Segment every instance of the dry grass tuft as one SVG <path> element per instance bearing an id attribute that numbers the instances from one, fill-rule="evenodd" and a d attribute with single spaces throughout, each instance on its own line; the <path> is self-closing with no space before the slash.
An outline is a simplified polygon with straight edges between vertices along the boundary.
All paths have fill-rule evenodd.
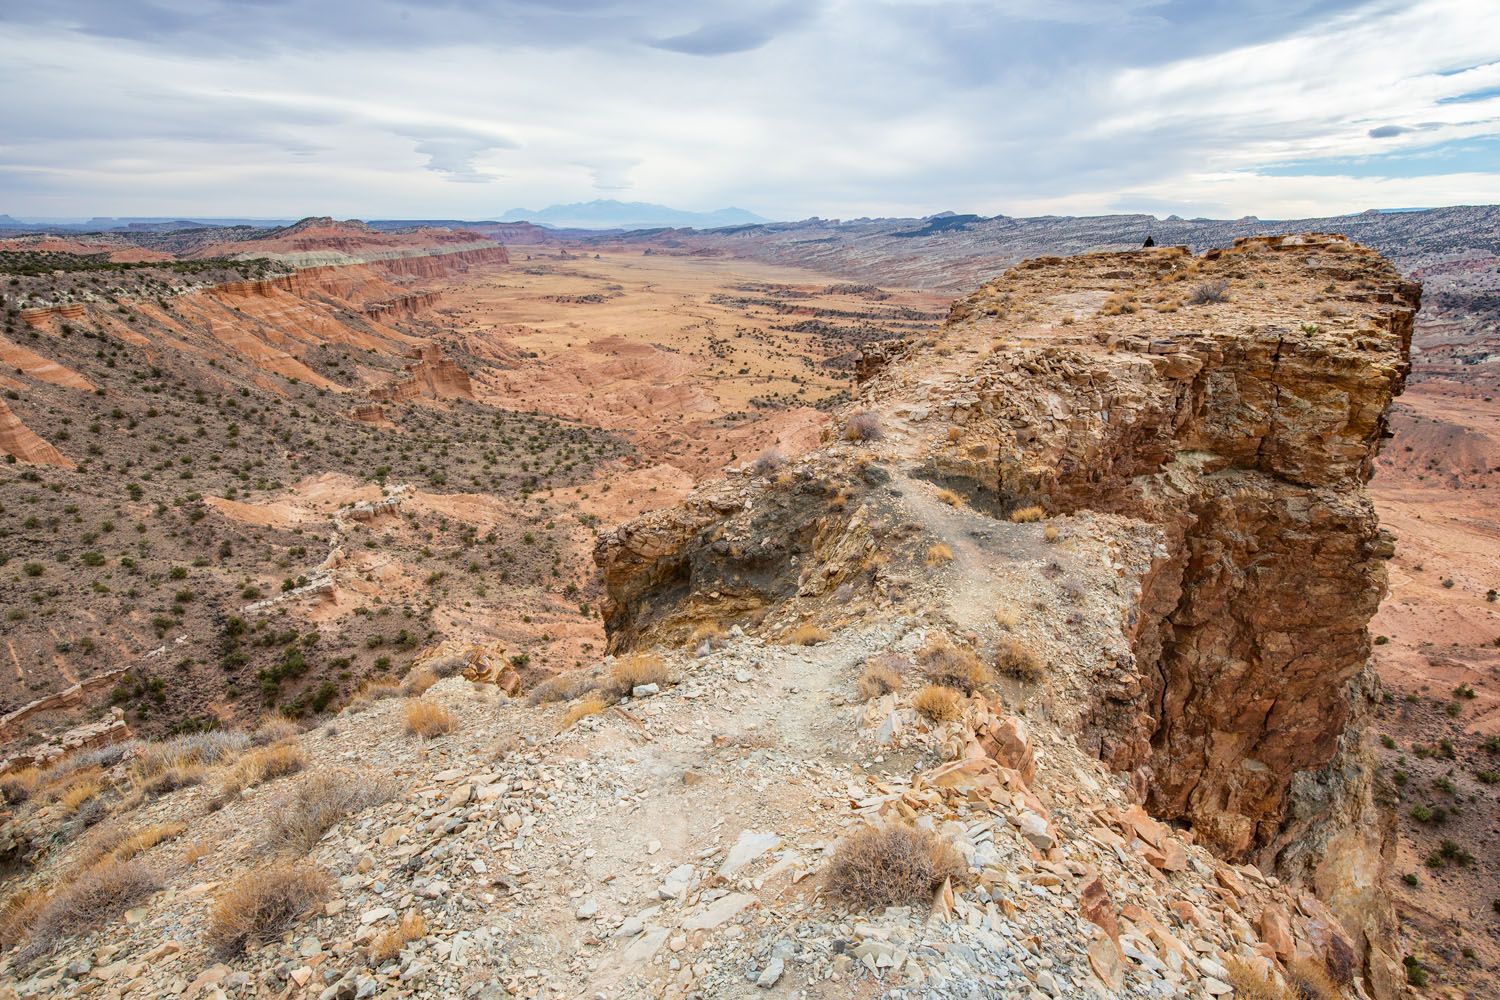
<path id="1" fill-rule="evenodd" d="M 213 853 L 217 845 L 216 842 L 208 840 L 199 840 L 187 846 L 184 855 L 185 863 L 191 866 Z"/>
<path id="2" fill-rule="evenodd" d="M 402 950 L 408 943 L 419 940 L 426 936 L 427 926 L 425 918 L 420 912 L 413 910 L 403 915 L 397 925 L 376 936 L 369 945 L 369 956 L 372 966 L 378 967 L 399 956 Z"/>
<path id="3" fill-rule="evenodd" d="M 956 508 L 962 505 L 962 498 L 956 493 L 950 490 L 944 489 L 939 491 L 938 498 L 943 503 Z"/>
<path id="4" fill-rule="evenodd" d="M 1012 606 L 1002 602 L 996 606 L 994 613 L 995 622 L 1001 627 L 1008 630 L 1014 629 L 1019 621 L 1019 612 Z"/>
<path id="5" fill-rule="evenodd" d="M 250 736 L 250 741 L 253 746 L 260 747 L 280 742 L 300 735 L 301 729 L 296 723 L 282 715 L 268 715 L 261 720 Z"/>
<path id="6" fill-rule="evenodd" d="M 934 567 L 947 564 L 954 558 L 953 551 L 949 545 L 943 542 L 939 542 L 932 545 L 927 551 L 924 557 L 924 564 L 929 567 Z"/>
<path id="7" fill-rule="evenodd" d="M 1014 638 L 1003 637 L 997 642 L 995 654 L 995 669 L 1002 675 L 1033 683 L 1042 680 L 1046 674 L 1045 666 L 1030 648 Z"/>
<path id="8" fill-rule="evenodd" d="M 432 738 L 452 731 L 456 725 L 455 717 L 444 706 L 419 698 L 415 698 L 407 702 L 405 709 L 405 728 L 408 733 L 424 738 Z"/>
<path id="9" fill-rule="evenodd" d="M 1273 976 L 1267 963 L 1257 963 L 1244 958 L 1234 957 L 1225 960 L 1223 964 L 1228 974 L 1229 985 L 1233 987 L 1235 1000 L 1297 1000 L 1296 996 Z"/>
<path id="10" fill-rule="evenodd" d="M 351 814 L 388 799 L 395 791 L 394 783 L 387 779 L 378 780 L 358 771 L 336 769 L 315 772 L 302 778 L 292 792 L 281 799 L 271 811 L 272 820 L 265 837 L 267 845 L 287 853 L 302 854 L 315 845 L 334 824 Z"/>
<path id="11" fill-rule="evenodd" d="M 188 828 L 185 822 L 173 821 L 150 825 L 133 832 L 117 821 L 112 821 L 94 830 L 81 852 L 80 859 L 83 866 L 90 867 L 107 857 L 120 861 L 127 861 L 161 843 L 178 837 Z"/>
<path id="12" fill-rule="evenodd" d="M 641 685 L 654 684 L 664 687 L 670 682 L 670 671 L 660 656 L 653 653 L 636 653 L 618 659 L 604 680 L 598 687 L 601 694 L 617 699 L 630 695 L 634 688 Z"/>
<path id="13" fill-rule="evenodd" d="M 221 955 L 228 956 L 242 952 L 248 943 L 274 940 L 295 922 L 296 918 L 324 898 L 331 886 L 330 879 L 320 870 L 299 865 L 277 864 L 242 876 L 216 898 L 210 912 L 204 941 Z"/>
<path id="14" fill-rule="evenodd" d="M 857 682 L 857 690 L 861 700 L 868 701 L 900 689 L 903 681 L 901 674 L 894 666 L 878 658 L 866 664 Z"/>
<path id="15" fill-rule="evenodd" d="M 1292 961 L 1286 972 L 1291 994 L 1297 1000 L 1340 1000 L 1343 993 L 1322 962 L 1310 958 L 1305 958 Z"/>
<path id="16" fill-rule="evenodd" d="M 607 710 L 611 706 L 599 692 L 592 692 L 570 706 L 564 715 L 560 723 L 560 730 L 566 730 L 585 717 L 599 714 Z"/>
<path id="17" fill-rule="evenodd" d="M 40 913 L 50 899 L 49 893 L 41 889 L 19 889 L 8 897 L 0 907 L 0 955 L 17 945 L 26 938 Z"/>
<path id="18" fill-rule="evenodd" d="M 885 436 L 878 417 L 875 413 L 868 411 L 863 411 L 851 415 L 846 422 L 843 436 L 845 440 L 857 442 L 868 442 L 881 440 Z"/>
<path id="19" fill-rule="evenodd" d="M 8 805 L 19 805 L 28 800 L 35 792 L 40 784 L 41 773 L 36 767 L 25 767 L 0 776 L 0 796 Z"/>
<path id="20" fill-rule="evenodd" d="M 212 810 L 221 808 L 247 788 L 256 786 L 273 779 L 290 775 L 301 771 L 305 765 L 305 759 L 301 749 L 294 744 L 282 743 L 255 750 L 239 760 L 226 778 L 208 807 Z"/>
<path id="21" fill-rule="evenodd" d="M 73 815 L 88 801 L 101 792 L 104 788 L 104 783 L 100 778 L 90 775 L 71 782 L 63 789 L 58 797 L 58 804 L 64 815 L 69 816 Z"/>
<path id="22" fill-rule="evenodd" d="M 1043 537 L 1046 542 L 1053 543 L 1057 542 L 1060 537 L 1060 530 L 1054 525 L 1049 524 L 1044 528 Z"/>
<path id="23" fill-rule="evenodd" d="M 438 678 L 435 673 L 425 667 L 412 671 L 408 674 L 402 686 L 403 693 L 410 697 L 417 697 L 423 694 L 437 682 Z"/>
<path id="24" fill-rule="evenodd" d="M 920 689 L 913 698 L 912 706 L 922 717 L 934 722 L 954 721 L 962 715 L 963 695 L 955 689 L 939 685 L 929 684 Z"/>
<path id="25" fill-rule="evenodd" d="M 803 623 L 790 631 L 785 637 L 784 642 L 789 645 L 812 646 L 826 641 L 828 637 L 824 630 L 810 623 Z"/>
<path id="26" fill-rule="evenodd" d="M 1009 520 L 1014 523 L 1029 523 L 1043 520 L 1046 516 L 1045 510 L 1039 506 L 1034 505 L 1015 509 L 1009 516 Z"/>
<path id="27" fill-rule="evenodd" d="M 140 861 L 117 861 L 108 859 L 86 869 L 61 888 L 36 911 L 19 961 L 24 963 L 49 951 L 58 939 L 97 929 L 147 898 L 161 886 L 154 873 Z"/>
<path id="28" fill-rule="evenodd" d="M 912 905 L 928 903 L 946 878 L 962 878 L 966 869 L 960 856 L 950 843 L 927 832 L 904 824 L 895 823 L 880 827 L 863 827 L 840 842 L 829 864 L 829 892 L 848 904 L 865 910 L 891 905 Z"/>
<path id="29" fill-rule="evenodd" d="M 929 680 L 935 684 L 956 689 L 969 694 L 990 684 L 994 679 L 992 673 L 970 649 L 953 644 L 946 636 L 933 635 L 917 653 L 917 660 Z"/>
<path id="30" fill-rule="evenodd" d="M 598 681 L 583 670 L 575 670 L 558 674 L 543 681 L 533 688 L 528 698 L 529 704 L 536 705 L 575 700 L 593 689 Z"/>

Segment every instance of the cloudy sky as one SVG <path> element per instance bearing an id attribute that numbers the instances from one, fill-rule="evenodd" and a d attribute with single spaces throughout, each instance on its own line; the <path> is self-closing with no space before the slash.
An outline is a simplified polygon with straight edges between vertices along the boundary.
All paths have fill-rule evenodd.
<path id="1" fill-rule="evenodd" d="M 735 205 L 774 218 L 916 215 L 949 210 L 1022 215 L 1125 211 L 1275 218 L 1397 207 L 1500 201 L 1500 3 L 1495 0 L 739 0 L 50 0 L 0 0 L 0 212 L 18 216 L 199 215 L 487 218 L 514 207 L 605 198 L 659 202 L 697 210 Z"/>

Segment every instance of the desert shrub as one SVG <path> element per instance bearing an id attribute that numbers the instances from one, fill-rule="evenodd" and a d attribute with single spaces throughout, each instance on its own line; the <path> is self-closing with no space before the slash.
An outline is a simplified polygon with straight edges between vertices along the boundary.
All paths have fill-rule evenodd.
<path id="1" fill-rule="evenodd" d="M 596 688 L 601 695 L 617 700 L 630 694 L 636 686 L 651 684 L 664 686 L 670 682 L 670 671 L 660 656 L 652 653 L 637 653 L 622 657 L 615 662 L 610 671 Z"/>
<path id="2" fill-rule="evenodd" d="M 1189 304 L 1198 305 L 1216 303 L 1227 301 L 1227 280 L 1216 280 L 1202 283 L 1194 287 L 1188 298 Z"/>
<path id="3" fill-rule="evenodd" d="M 917 660 L 929 681 L 937 685 L 953 688 L 968 694 L 989 684 L 994 679 L 991 673 L 968 648 L 956 645 L 945 636 L 933 635 L 917 653 Z"/>
<path id="4" fill-rule="evenodd" d="M 1019 612 L 1012 606 L 1002 602 L 996 606 L 994 613 L 995 622 L 1001 627 L 1008 630 L 1015 628 L 1019 620 Z"/>
<path id="5" fill-rule="evenodd" d="M 305 758 L 300 748 L 293 744 L 285 743 L 260 748 L 247 754 L 238 761 L 224 780 L 210 805 L 210 809 L 218 809 L 239 795 L 244 789 L 256 786 L 270 780 L 299 772 L 305 765 Z"/>
<path id="6" fill-rule="evenodd" d="M 437 676 L 426 667 L 411 671 L 406 678 L 402 688 L 405 694 L 412 697 L 417 697 L 423 694 L 437 682 Z"/>
<path id="7" fill-rule="evenodd" d="M 394 792 L 394 783 L 384 779 L 378 780 L 358 771 L 335 769 L 312 773 L 301 779 L 294 790 L 280 800 L 270 814 L 272 818 L 264 838 L 268 846 L 287 853 L 302 854 L 312 847 L 333 825 L 347 816 L 388 799 Z"/>
<path id="8" fill-rule="evenodd" d="M 149 825 L 133 832 L 121 822 L 113 821 L 95 829 L 82 847 L 80 859 L 83 866 L 90 867 L 107 857 L 120 861 L 127 861 L 157 845 L 180 836 L 187 828 L 187 824 L 179 821 L 172 821 Z"/>
<path id="9" fill-rule="evenodd" d="M 958 507 L 962 505 L 962 498 L 956 493 L 950 490 L 944 489 L 938 492 L 938 499 L 943 503 L 953 507 Z"/>
<path id="10" fill-rule="evenodd" d="M 24 941 L 38 916 L 51 897 L 45 890 L 35 889 L 20 889 L 11 894 L 0 907 L 0 955 Z"/>
<path id="11" fill-rule="evenodd" d="M 1060 537 L 1059 529 L 1054 525 L 1048 525 L 1044 528 L 1043 535 L 1044 540 L 1050 543 L 1054 543 L 1058 541 Z"/>
<path id="12" fill-rule="evenodd" d="M 529 704 L 536 705 L 575 700 L 594 688 L 597 683 L 597 679 L 581 669 L 562 673 L 546 679 L 533 688 L 528 698 Z"/>
<path id="13" fill-rule="evenodd" d="M 857 689 L 861 700 L 868 701 L 893 691 L 899 690 L 902 684 L 902 676 L 889 657 L 879 657 L 866 664 L 857 682 Z"/>
<path id="14" fill-rule="evenodd" d="M 271 715 L 262 719 L 250 736 L 251 746 L 262 747 L 297 736 L 302 731 L 296 723 L 282 715 Z"/>
<path id="15" fill-rule="evenodd" d="M 215 899 L 209 915 L 204 941 L 214 950 L 225 957 L 242 952 L 248 943 L 274 940 L 293 924 L 297 917 L 308 910 L 325 896 L 331 887 L 329 878 L 320 870 L 300 865 L 278 864 L 241 876 Z"/>
<path id="16" fill-rule="evenodd" d="M 786 460 L 784 454 L 776 448 L 770 448 L 760 454 L 751 465 L 751 471 L 758 476 L 768 476 L 775 472 L 784 465 Z"/>
<path id="17" fill-rule="evenodd" d="M 1009 516 L 1009 520 L 1014 523 L 1029 523 L 1043 520 L 1046 516 L 1045 510 L 1039 506 L 1033 505 L 1015 509 Z"/>
<path id="18" fill-rule="evenodd" d="M 840 841 L 829 864 L 829 893 L 848 904 L 865 910 L 891 905 L 910 905 L 930 902 L 936 890 L 949 878 L 958 879 L 965 873 L 965 866 L 958 852 L 945 840 L 906 824 L 894 823 L 879 827 L 864 827 Z"/>
<path id="19" fill-rule="evenodd" d="M 147 898 L 159 888 L 160 883 L 155 874 L 141 862 L 108 859 L 86 869 L 62 887 L 37 911 L 19 960 L 23 963 L 49 951 L 59 939 L 97 929 Z"/>
<path id="20" fill-rule="evenodd" d="M 405 728 L 407 732 L 424 738 L 431 738 L 452 731 L 456 724 L 454 716 L 444 707 L 436 703 L 418 698 L 409 701 L 405 708 Z"/>
<path id="21" fill-rule="evenodd" d="M 36 767 L 26 767 L 0 775 L 0 795 L 8 805 L 20 805 L 31 797 L 41 783 L 41 773 Z"/>
<path id="22" fill-rule="evenodd" d="M 427 924 L 424 916 L 415 909 L 403 915 L 397 925 L 383 932 L 372 939 L 369 945 L 369 957 L 372 965 L 378 967 L 386 962 L 398 957 L 407 943 L 425 938 L 427 931 Z"/>
<path id="23" fill-rule="evenodd" d="M 785 643 L 790 645 L 811 646 L 824 642 L 828 637 L 824 630 L 810 623 L 803 623 L 790 631 L 785 638 Z"/>
<path id="24" fill-rule="evenodd" d="M 1287 969 L 1287 978 L 1290 995 L 1297 1000 L 1340 1000 L 1342 993 L 1324 965 L 1316 960 L 1304 958 L 1292 961 Z"/>
<path id="25" fill-rule="evenodd" d="M 571 705 L 565 713 L 560 723 L 560 730 L 566 730 L 585 717 L 599 714 L 608 709 L 609 704 L 599 692 L 591 692 Z"/>
<path id="26" fill-rule="evenodd" d="M 211 765 L 220 763 L 239 755 L 250 746 L 250 737 L 242 731 L 215 730 L 182 735 L 162 742 L 143 744 L 133 760 L 133 767 L 142 783 L 170 769 L 188 770 L 194 765 Z"/>
<path id="27" fill-rule="evenodd" d="M 1235 1000 L 1296 1000 L 1295 995 L 1282 985 L 1273 974 L 1268 963 L 1258 963 L 1239 957 L 1231 957 L 1222 962 L 1228 974 L 1229 985 L 1233 987 Z"/>
<path id="28" fill-rule="evenodd" d="M 928 549 L 924 556 L 924 564 L 930 568 L 946 564 L 952 561 L 954 556 L 952 548 L 944 542 L 937 542 Z"/>
<path id="29" fill-rule="evenodd" d="M 1045 678 L 1045 668 L 1041 661 L 1031 649 L 1015 638 L 1003 637 L 996 643 L 995 658 L 995 669 L 1002 675 L 1033 683 Z"/>
<path id="30" fill-rule="evenodd" d="M 846 422 L 843 436 L 847 441 L 862 442 L 880 441 L 884 435 L 878 416 L 870 411 L 863 411 L 849 416 Z"/>
<path id="31" fill-rule="evenodd" d="M 957 719 L 962 715 L 963 696 L 958 690 L 938 685 L 929 684 L 920 689 L 913 698 L 912 706 L 922 717 L 934 722 L 952 721 Z"/>

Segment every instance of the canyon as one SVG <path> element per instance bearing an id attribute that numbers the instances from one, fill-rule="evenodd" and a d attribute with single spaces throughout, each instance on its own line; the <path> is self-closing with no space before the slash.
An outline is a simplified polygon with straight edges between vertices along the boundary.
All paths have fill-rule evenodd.
<path id="1" fill-rule="evenodd" d="M 182 994 L 215 969 L 193 895 L 246 873 L 273 794 L 251 790 L 203 818 L 206 785 L 129 800 L 130 754 L 199 729 L 252 730 L 264 711 L 303 720 L 298 753 L 401 775 L 392 798 L 313 852 L 341 887 L 309 922 L 328 950 L 268 942 L 237 966 L 265 991 L 306 970 L 350 994 L 411 970 L 420 993 L 485 981 L 530 994 L 532 976 L 631 995 L 758 993 L 741 969 L 813 996 L 894 989 L 958 996 L 966 975 L 1002 996 L 1228 995 L 1231 968 L 1296 984 L 1311 964 L 1349 995 L 1400 996 L 1415 962 L 1476 997 L 1498 957 L 1490 916 L 1495 796 L 1481 780 L 1496 720 L 1494 550 L 1493 255 L 1482 210 L 1329 222 L 1394 259 L 1338 236 L 1257 223 L 1155 222 L 1157 248 L 1138 249 L 1139 219 L 1036 221 L 947 217 L 508 239 L 483 225 L 394 229 L 313 218 L 288 228 L 7 241 L 1 250 L 123 265 L 49 270 L 7 290 L 0 431 L 5 466 L 7 656 L 8 770 L 65 779 L 60 762 L 98 754 L 102 823 L 184 822 L 223 856 L 189 859 L 186 840 L 156 847 L 169 885 L 131 926 L 94 937 L 123 984 Z M 971 873 L 939 891 L 936 912 L 840 914 L 826 881 L 834 848 L 865 820 L 903 818 L 954 843 Z M 477 955 L 471 980 L 446 961 L 354 968 L 397 877 L 442 934 Z M 26 886 L 53 886 L 88 841 L 45 796 L 8 817 L 4 848 Z M 924 716 L 918 690 L 945 657 L 986 665 L 955 717 Z M 84 988 L 63 963 L 8 960 L 26 995 Z M 402 704 L 435 700 L 460 721 L 432 743 L 402 734 Z M 500 893 L 513 956 L 475 918 Z M 777 839 L 753 876 L 735 875 L 726 856 Z M 646 661 L 665 665 L 656 681 L 610 688 L 615 672 Z M 871 698 L 862 680 L 878 660 L 899 680 Z M 1412 818 L 1445 786 L 1445 825 Z M 162 970 L 142 957 L 166 939 L 176 947 Z M 1013 963 L 983 934 L 1023 942 Z M 555 887 L 510 870 L 568 872 Z"/>

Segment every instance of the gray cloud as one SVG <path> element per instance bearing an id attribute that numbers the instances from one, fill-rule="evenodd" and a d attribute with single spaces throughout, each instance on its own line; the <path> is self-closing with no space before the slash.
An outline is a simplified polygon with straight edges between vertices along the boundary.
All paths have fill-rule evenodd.
<path id="1" fill-rule="evenodd" d="M 52 0 L 0 7 L 0 129 L 0 212 L 65 214 L 358 214 L 479 217 L 501 205 L 578 201 L 594 190 L 706 209 L 736 203 L 768 216 L 902 214 L 949 208 L 990 213 L 1182 204 L 1189 211 L 1286 215 L 1315 181 L 1282 176 L 1271 186 L 1257 184 L 1257 165 L 1370 154 L 1372 139 L 1403 148 L 1496 133 L 1493 110 L 1473 101 L 1453 110 L 1440 99 L 1488 85 L 1446 69 L 1500 60 L 1500 17 L 1490 0 L 1241 0 L 815 0 L 749 0 L 717 6 L 689 0 L 345 0 Z M 1443 196 L 1403 192 L 1389 203 L 1437 203 Z"/>

